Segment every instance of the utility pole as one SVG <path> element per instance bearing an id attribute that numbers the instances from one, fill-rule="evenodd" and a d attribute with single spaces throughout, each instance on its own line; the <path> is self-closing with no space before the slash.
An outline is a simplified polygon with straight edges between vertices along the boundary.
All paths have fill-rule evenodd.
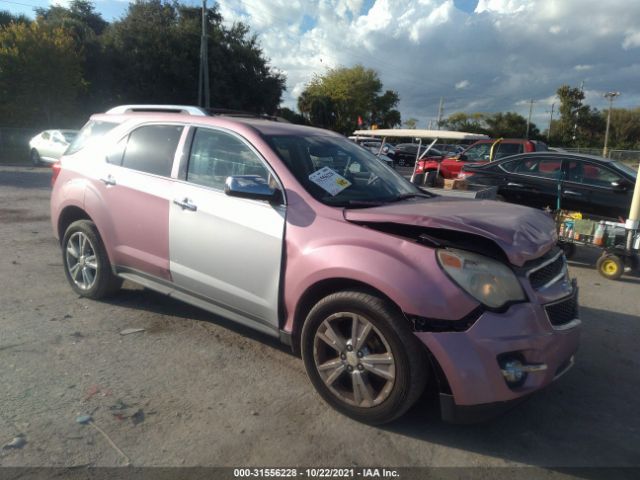
<path id="1" fill-rule="evenodd" d="M 437 123 L 437 128 L 439 131 L 441 127 L 440 124 L 442 120 L 443 110 L 443 106 L 444 100 L 442 96 L 440 99 L 440 100 L 438 112 Z"/>
<path id="2" fill-rule="evenodd" d="M 207 23 L 207 8 L 206 4 L 207 0 L 203 0 L 202 7 L 202 29 L 201 36 L 200 59 L 198 89 L 198 105 L 205 108 L 210 108 L 210 94 L 209 77 L 208 58 Z"/>
<path id="3" fill-rule="evenodd" d="M 547 140 L 548 144 L 550 142 L 552 125 L 554 109 L 555 103 L 552 103 L 550 114 L 550 118 L 549 123 Z"/>
<path id="4" fill-rule="evenodd" d="M 432 128 L 432 126 L 433 120 L 429 120 L 428 129 L 431 130 Z"/>
<path id="5" fill-rule="evenodd" d="M 579 108 L 575 111 L 576 116 L 574 125 L 574 129 L 572 138 L 575 142 L 576 138 L 577 130 L 577 126 L 579 115 Z M 584 79 L 581 83 L 580 88 L 581 94 L 585 93 L 584 92 Z M 582 102 L 582 100 L 579 101 Z"/>
<path id="6" fill-rule="evenodd" d="M 528 139 L 529 139 L 530 124 L 531 122 L 532 112 L 534 101 L 532 98 L 530 101 L 530 106 L 528 118 L 527 123 L 526 135 L 525 138 Z"/>
<path id="7" fill-rule="evenodd" d="M 602 156 L 606 158 L 607 157 L 608 139 L 610 126 L 610 122 L 612 106 L 612 102 L 615 97 L 620 95 L 620 92 L 612 92 L 605 93 L 604 97 L 609 99 L 609 107 L 608 111 L 606 128 L 605 135 L 603 151 Z"/>

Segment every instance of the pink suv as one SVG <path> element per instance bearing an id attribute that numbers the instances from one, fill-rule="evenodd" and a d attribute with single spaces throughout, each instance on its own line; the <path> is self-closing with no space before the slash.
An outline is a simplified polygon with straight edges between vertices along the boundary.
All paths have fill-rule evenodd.
<path id="1" fill-rule="evenodd" d="M 518 205 L 435 196 L 421 191 L 371 154 L 338 134 L 318 129 L 258 119 L 207 115 L 197 107 L 123 106 L 92 116 L 54 170 L 51 210 L 54 235 L 60 239 L 66 277 L 77 294 L 96 299 L 115 293 L 125 278 L 277 337 L 301 354 L 309 378 L 321 396 L 338 411 L 369 424 L 387 422 L 404 413 L 422 393 L 429 377 L 440 395 L 442 414 L 448 421 L 471 421 L 501 410 L 554 381 L 572 366 L 579 339 L 577 288 L 568 276 L 566 261 L 557 246 L 554 222 L 542 212 Z"/>

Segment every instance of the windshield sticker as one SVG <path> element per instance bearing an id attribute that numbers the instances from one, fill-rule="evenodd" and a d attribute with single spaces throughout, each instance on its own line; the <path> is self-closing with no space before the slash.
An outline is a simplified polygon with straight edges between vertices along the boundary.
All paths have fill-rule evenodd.
<path id="1" fill-rule="evenodd" d="M 328 167 L 326 166 L 308 176 L 309 179 L 329 193 L 330 195 L 335 196 L 351 185 L 349 181 Z"/>

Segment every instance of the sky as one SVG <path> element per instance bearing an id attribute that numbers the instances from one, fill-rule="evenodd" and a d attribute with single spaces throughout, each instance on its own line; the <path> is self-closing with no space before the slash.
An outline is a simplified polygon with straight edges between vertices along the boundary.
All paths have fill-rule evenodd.
<path id="1" fill-rule="evenodd" d="M 246 0 L 216 0 L 226 22 L 243 21 L 255 33 L 272 67 L 286 74 L 287 86 L 282 105 L 295 109 L 297 98 L 315 74 L 323 74 L 330 68 L 360 64 L 377 71 L 386 89 L 392 89 L 400 95 L 399 109 L 403 119 L 416 118 L 419 128 L 427 128 L 437 117 L 439 102 L 443 99 L 444 117 L 454 112 L 516 112 L 526 117 L 533 99 L 532 119 L 542 131 L 547 127 L 552 106 L 557 114 L 559 103 L 554 94 L 560 85 L 583 86 L 587 104 L 600 109 L 608 108 L 608 101 L 602 96 L 609 91 L 620 91 L 613 107 L 640 107 L 640 0 Z M 126 12 L 127 0 L 96 0 L 96 8 L 108 21 L 118 18 Z M 33 6 L 47 6 L 47 0 L 0 0 L 0 9 L 32 15 Z M 195 0 L 187 0 L 183 3 L 198 4 Z"/>

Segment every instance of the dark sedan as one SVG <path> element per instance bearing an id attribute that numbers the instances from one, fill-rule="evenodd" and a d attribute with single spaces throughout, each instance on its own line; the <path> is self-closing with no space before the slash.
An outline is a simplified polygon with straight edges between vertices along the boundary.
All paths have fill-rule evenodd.
<path id="1" fill-rule="evenodd" d="M 595 156 L 575 154 L 564 152 L 538 152 L 511 156 L 489 163 L 464 165 L 461 175 L 473 184 L 498 187 L 498 195 L 506 201 L 539 208 L 562 209 L 581 212 L 588 215 L 615 219 L 626 218 L 629 212 L 632 197 L 637 174 L 633 169 L 623 163 Z"/>
<path id="2" fill-rule="evenodd" d="M 404 143 L 395 145 L 395 159 L 399 166 L 414 166 L 419 146 L 419 144 L 413 143 Z M 426 156 L 429 158 L 434 158 L 438 160 L 442 159 L 445 154 L 435 148 L 431 148 Z M 428 148 L 428 144 L 423 144 L 420 147 L 420 155 Z"/>

